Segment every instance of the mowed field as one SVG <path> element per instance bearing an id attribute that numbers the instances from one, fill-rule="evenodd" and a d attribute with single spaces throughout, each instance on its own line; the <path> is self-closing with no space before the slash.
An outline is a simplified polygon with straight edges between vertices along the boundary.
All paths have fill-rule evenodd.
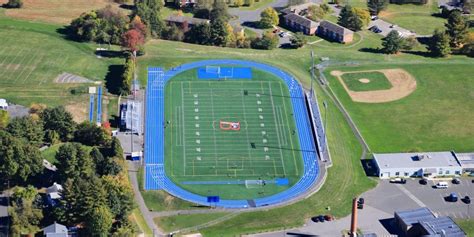
<path id="1" fill-rule="evenodd" d="M 63 72 L 70 73 L 84 77 L 94 81 L 103 81 L 110 65 L 122 63 L 122 59 L 98 58 L 94 55 L 95 44 L 79 43 L 65 40 L 62 35 L 56 32 L 59 27 L 40 23 L 32 23 L 15 20 L 0 16 L 0 38 L 2 42 L 0 46 L 0 90 L 1 96 L 11 102 L 28 106 L 32 103 L 43 103 L 51 106 L 72 104 L 83 109 L 87 108 L 88 99 L 86 87 L 91 84 L 60 84 L 54 82 L 55 78 Z M 71 93 L 72 88 L 76 90 L 76 95 Z"/>
<path id="2" fill-rule="evenodd" d="M 271 182 L 278 178 L 288 178 L 291 185 L 297 182 L 303 170 L 296 126 L 293 119 L 288 89 L 280 79 L 270 74 L 253 69 L 252 79 L 217 81 L 196 79 L 196 70 L 190 70 L 177 76 L 166 85 L 166 119 L 170 125 L 166 131 L 165 162 L 168 175 L 179 185 L 195 193 L 203 195 L 218 195 L 225 199 L 248 199 L 266 196 L 288 189 L 289 185 L 279 186 Z M 240 123 L 240 130 L 225 130 L 220 127 L 220 121 Z M 251 185 L 246 188 L 245 180 L 267 180 L 266 185 Z M 233 184 L 189 184 L 199 181 L 224 182 L 229 181 Z"/>
<path id="3" fill-rule="evenodd" d="M 23 0 L 23 7 L 20 9 L 5 9 L 5 15 L 11 17 L 25 20 L 47 22 L 58 24 L 69 24 L 71 20 L 80 16 L 84 12 L 102 8 L 108 5 L 119 5 L 112 1 L 104 0 Z M 7 0 L 0 0 L 0 5 L 1 5 L 9 1 Z"/>
<path id="4" fill-rule="evenodd" d="M 356 103 L 352 101 L 337 79 L 328 73 L 335 68 L 329 68 L 326 72 L 332 88 L 350 113 L 373 152 L 393 152 L 444 151 L 448 150 L 463 151 L 474 151 L 474 103 L 471 103 L 474 99 L 474 61 L 470 64 L 451 65 L 447 64 L 391 65 L 379 65 L 359 67 L 338 67 L 337 70 L 344 71 L 350 71 L 391 68 L 401 68 L 407 71 L 417 79 L 417 88 L 412 94 L 400 100 L 394 102 L 373 104 L 367 103 Z"/>

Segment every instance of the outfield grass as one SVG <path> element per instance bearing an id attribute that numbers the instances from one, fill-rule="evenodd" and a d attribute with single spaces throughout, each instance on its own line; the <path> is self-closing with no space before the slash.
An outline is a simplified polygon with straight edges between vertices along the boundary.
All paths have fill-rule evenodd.
<path id="1" fill-rule="evenodd" d="M 474 124 L 471 117 L 474 113 L 473 93 L 474 89 L 474 67 L 470 64 L 424 64 L 414 65 L 408 64 L 386 65 L 371 65 L 360 67 L 346 67 L 330 68 L 325 72 L 330 81 L 331 86 L 350 113 L 373 152 L 396 152 L 439 151 L 454 150 L 460 152 L 474 151 Z M 336 78 L 329 75 L 330 70 L 351 71 L 386 68 L 403 68 L 417 79 L 417 88 L 414 93 L 403 99 L 388 103 L 373 104 L 365 103 L 356 103 L 351 100 Z"/>
<path id="2" fill-rule="evenodd" d="M 63 105 L 75 102 L 88 101 L 88 96 L 80 93 L 75 95 L 71 94 L 72 88 L 82 92 L 85 84 L 60 84 L 54 83 L 54 79 L 61 73 L 66 72 L 82 76 L 97 81 L 102 81 L 105 77 L 109 65 L 122 63 L 123 59 L 113 58 L 106 58 L 98 59 L 94 54 L 96 44 L 80 43 L 65 40 L 62 34 L 57 33 L 59 26 L 15 20 L 0 15 L 0 38 L 3 42 L 0 46 L 0 87 L 0 92 L 4 98 L 11 102 L 28 106 L 33 103 L 41 102 L 50 106 Z"/>
<path id="3" fill-rule="evenodd" d="M 364 72 L 362 73 L 346 73 L 342 75 L 342 79 L 349 89 L 353 91 L 366 91 L 381 90 L 390 89 L 392 86 L 388 80 L 383 73 L 379 72 Z M 359 81 L 362 79 L 367 79 L 371 82 L 366 83 Z"/>
<path id="4" fill-rule="evenodd" d="M 455 221 L 467 235 L 469 237 L 470 237 L 474 236 L 474 219 L 456 219 Z"/>
<path id="5" fill-rule="evenodd" d="M 216 213 L 196 214 L 184 215 L 180 215 L 164 217 L 155 218 L 154 220 L 157 225 L 163 230 L 168 233 L 172 232 L 186 228 L 192 227 L 210 222 L 211 221 L 222 217 L 230 214 L 223 212 Z"/>

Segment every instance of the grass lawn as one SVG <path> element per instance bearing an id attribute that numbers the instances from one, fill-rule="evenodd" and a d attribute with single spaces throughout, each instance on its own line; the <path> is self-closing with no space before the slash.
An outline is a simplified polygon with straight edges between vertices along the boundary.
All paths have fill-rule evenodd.
<path id="1" fill-rule="evenodd" d="M 135 209 L 134 209 L 131 215 L 132 222 L 133 222 L 136 224 L 140 231 L 141 232 L 145 234 L 145 236 L 149 236 L 153 234 L 152 231 L 147 224 L 139 209 L 137 208 Z"/>
<path id="2" fill-rule="evenodd" d="M 61 73 L 66 72 L 82 76 L 95 81 L 102 81 L 107 73 L 109 65 L 122 63 L 123 59 L 115 58 L 106 58 L 98 59 L 94 54 L 95 44 L 73 42 L 64 39 L 63 35 L 57 33 L 59 26 L 40 23 L 33 23 L 0 16 L 0 38 L 2 42 L 0 46 L 0 87 L 0 94 L 9 101 L 28 106 L 32 103 L 40 102 L 50 106 L 65 105 L 72 103 L 82 103 L 86 105 L 89 97 L 83 93 L 72 94 L 70 90 L 84 91 L 85 84 L 62 84 L 54 83 L 54 79 Z"/>
<path id="3" fill-rule="evenodd" d="M 436 17 L 431 14 L 438 13 L 436 1 L 430 1 L 430 3 L 423 5 L 405 4 L 401 5 L 393 4 L 389 4 L 387 10 L 381 12 L 379 16 L 383 19 L 389 22 L 400 26 L 406 29 L 416 32 L 417 34 L 426 35 L 432 34 L 434 30 L 440 28 L 444 28 L 444 24 L 446 20 L 444 18 Z"/>
<path id="4" fill-rule="evenodd" d="M 56 144 L 42 151 L 43 158 L 50 162 L 52 164 L 56 164 L 57 162 L 55 156 L 60 146 L 64 145 L 62 144 Z"/>
<path id="5" fill-rule="evenodd" d="M 471 237 L 474 236 L 474 219 L 456 219 L 455 221 L 467 235 L 467 236 Z"/>
<path id="6" fill-rule="evenodd" d="M 357 103 L 353 102 L 342 87 L 337 79 L 328 74 L 333 68 L 327 69 L 326 74 L 330 81 L 332 88 L 349 111 L 353 119 L 358 126 L 373 152 L 443 151 L 450 150 L 465 152 L 474 150 L 474 123 L 471 122 L 474 114 L 474 92 L 474 76 L 473 62 L 469 64 L 419 64 L 375 65 L 360 67 L 338 67 L 337 70 L 346 71 L 391 68 L 403 68 L 417 79 L 417 89 L 410 95 L 400 100 L 388 103 L 373 104 L 367 103 Z"/>
<path id="7" fill-rule="evenodd" d="M 349 89 L 353 91 L 366 91 L 381 90 L 390 89 L 392 86 L 388 80 L 383 73 L 379 72 L 364 72 L 362 73 L 346 73 L 342 75 L 342 79 Z M 369 82 L 363 80 L 368 78 Z"/>
<path id="8" fill-rule="evenodd" d="M 187 215 L 178 215 L 174 216 L 164 217 L 155 218 L 154 220 L 157 225 L 166 232 L 171 232 L 207 223 L 211 221 L 230 214 L 221 212 L 219 213 L 193 214 Z"/>
<path id="9" fill-rule="evenodd" d="M 250 6 L 243 6 L 239 7 L 239 9 L 244 10 L 253 11 L 251 10 L 256 10 L 262 8 L 264 8 L 271 3 L 272 3 L 272 0 L 258 0 L 260 1 L 255 1 L 255 3 Z"/>
<path id="10" fill-rule="evenodd" d="M 69 24 L 71 20 L 80 16 L 84 12 L 88 12 L 92 10 L 99 9 L 109 5 L 120 6 L 112 1 L 102 0 L 79 0 L 81 1 L 73 0 L 40 0 L 42 1 L 34 0 L 23 0 L 23 7 L 20 9 L 6 9 L 5 14 L 10 17 L 32 21 L 38 21 L 59 24 Z M 7 0 L 0 0 L 0 5 L 9 1 Z M 122 10 L 127 14 L 129 10 Z"/>

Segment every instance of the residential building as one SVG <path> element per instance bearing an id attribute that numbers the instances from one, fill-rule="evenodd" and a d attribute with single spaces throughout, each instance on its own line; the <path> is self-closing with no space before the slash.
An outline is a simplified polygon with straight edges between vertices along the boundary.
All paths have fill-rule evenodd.
<path id="1" fill-rule="evenodd" d="M 384 179 L 396 177 L 428 177 L 461 175 L 462 171 L 462 168 L 454 152 L 428 152 L 424 153 L 401 153 L 379 154 L 380 153 L 373 154 L 373 162 L 375 166 L 377 174 L 380 178 Z"/>
<path id="2" fill-rule="evenodd" d="M 48 226 L 43 229 L 43 235 L 47 237 L 68 237 L 68 230 L 66 226 L 54 222 L 54 223 Z"/>
<path id="3" fill-rule="evenodd" d="M 425 207 L 416 209 L 403 211 L 396 211 L 394 214 L 395 224 L 401 232 L 401 236 L 411 237 L 414 236 L 439 236 L 462 237 L 467 236 L 464 232 L 451 218 L 446 216 L 438 217 L 432 213 L 430 209 Z"/>
<path id="4" fill-rule="evenodd" d="M 48 204 L 52 206 L 56 206 L 61 198 L 61 193 L 63 189 L 62 185 L 58 184 L 55 181 L 52 186 L 48 187 L 46 191 Z"/>
<path id="5" fill-rule="evenodd" d="M 321 21 L 318 28 L 317 33 L 319 35 L 330 40 L 336 41 L 342 43 L 349 43 L 353 41 L 353 38 L 354 32 L 350 30 L 335 23 L 334 23 L 327 21 Z"/>
<path id="6" fill-rule="evenodd" d="M 291 13 L 284 16 L 286 26 L 297 32 L 302 32 L 307 35 L 314 35 L 318 27 L 319 23 L 313 21 L 303 16 L 298 15 L 294 13 Z"/>
<path id="7" fill-rule="evenodd" d="M 176 15 L 172 15 L 165 19 L 168 25 L 174 24 L 185 31 L 187 31 L 195 25 L 202 24 L 208 24 L 211 22 L 209 21 L 210 20 L 191 17 Z"/>

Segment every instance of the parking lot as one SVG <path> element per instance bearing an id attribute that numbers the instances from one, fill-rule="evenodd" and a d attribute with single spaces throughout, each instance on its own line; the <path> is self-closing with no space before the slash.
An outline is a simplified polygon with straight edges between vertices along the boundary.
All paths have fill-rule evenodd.
<path id="1" fill-rule="evenodd" d="M 466 195 L 473 199 L 474 195 L 474 183 L 472 183 L 472 178 L 462 178 L 460 184 L 453 184 L 450 179 L 446 180 L 429 180 L 425 186 L 419 183 L 420 179 L 408 179 L 406 184 L 397 184 L 391 183 L 387 180 L 381 180 L 378 187 L 362 195 L 366 200 L 367 204 L 378 209 L 388 213 L 392 213 L 396 210 L 404 210 L 422 207 L 427 207 L 440 216 L 449 216 L 453 218 L 461 218 L 474 217 L 474 210 L 471 210 L 470 204 L 466 204 L 462 200 Z M 447 181 L 449 185 L 448 189 L 436 189 L 435 184 L 441 181 Z M 445 200 L 452 192 L 456 193 L 459 200 L 456 202 L 449 202 Z"/>

